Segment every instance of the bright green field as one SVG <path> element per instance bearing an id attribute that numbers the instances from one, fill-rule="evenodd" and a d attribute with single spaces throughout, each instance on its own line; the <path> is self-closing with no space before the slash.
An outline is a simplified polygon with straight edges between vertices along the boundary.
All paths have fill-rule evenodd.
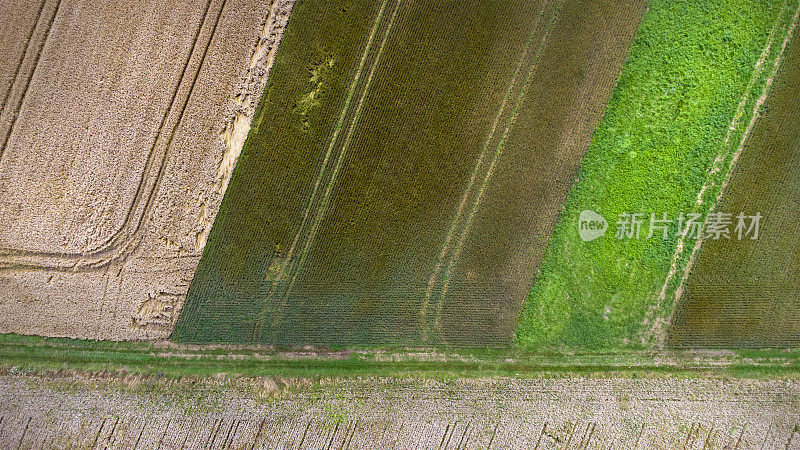
<path id="1" fill-rule="evenodd" d="M 671 216 L 692 212 L 701 186 L 715 179 L 706 170 L 720 152 L 729 151 L 722 143 L 775 22 L 780 42 L 796 5 L 766 0 L 652 0 L 604 117 L 583 160 L 578 179 L 559 218 L 534 285 L 521 314 L 516 335 L 518 345 L 530 348 L 567 347 L 596 348 L 642 347 L 657 343 L 664 330 L 652 325 L 669 317 L 673 308 L 674 280 L 668 287 L 666 299 L 659 302 L 659 295 L 665 282 L 678 240 L 674 228 L 667 240 L 643 238 L 636 240 L 617 240 L 614 234 L 619 213 L 640 213 L 667 213 Z M 609 221 L 609 233 L 593 242 L 583 242 L 578 235 L 578 215 L 587 208 L 598 212 Z M 753 94 L 730 141 L 737 142 L 743 126 L 750 120 Z M 768 71 L 763 72 L 750 87 L 759 94 Z M 774 47 L 767 60 L 767 67 L 775 55 Z M 686 243 L 690 251 L 693 240 Z"/>

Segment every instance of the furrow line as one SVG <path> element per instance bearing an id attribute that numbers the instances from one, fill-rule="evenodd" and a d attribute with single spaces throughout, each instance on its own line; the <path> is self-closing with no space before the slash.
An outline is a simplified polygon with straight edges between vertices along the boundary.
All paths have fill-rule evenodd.
<path id="1" fill-rule="evenodd" d="M 6 147 L 15 127 L 30 86 L 30 84 L 36 72 L 40 58 L 51 32 L 54 21 L 57 16 L 61 6 L 61 0 L 58 0 L 53 13 L 48 22 L 46 33 L 41 43 L 38 47 L 34 58 L 33 67 L 26 81 L 20 98 L 16 105 L 15 110 L 11 119 L 11 123 L 0 145 L 0 160 L 4 154 Z"/>
<path id="2" fill-rule="evenodd" d="M 377 15 L 359 63 L 358 68 L 352 81 L 344 104 L 330 140 L 329 145 L 312 189 L 311 195 L 303 212 L 303 218 L 285 258 L 285 262 L 271 281 L 269 289 L 254 324 L 253 339 L 260 333 L 264 322 L 267 309 L 274 299 L 276 290 L 280 284 L 285 283 L 287 277 L 294 281 L 299 263 L 294 257 L 298 247 L 308 248 L 309 233 L 304 233 L 309 223 L 309 216 L 314 216 L 310 225 L 312 229 L 320 214 L 321 203 L 314 209 L 318 194 L 321 187 L 338 140 L 339 134 L 342 130 L 352 102 L 361 81 L 361 77 L 381 23 L 389 0 L 384 0 Z M 285 306 L 286 296 L 289 288 L 283 290 L 281 309 Z M 338 167 L 342 157 L 342 151 L 340 151 L 335 159 Z M 376 66 L 380 57 L 380 51 L 374 60 L 372 68 Z M 384 37 L 384 43 L 391 27 L 391 21 Z M 273 322 L 277 323 L 281 314 L 277 314 Z M 361 94 L 365 94 L 368 89 L 368 83 Z M 352 129 L 353 122 L 347 124 L 347 128 Z M 332 182 L 329 175 L 326 187 Z"/>
<path id="3" fill-rule="evenodd" d="M 46 0 L 42 0 L 40 4 L 36 18 L 29 30 L 26 41 L 26 45 L 17 62 L 14 73 L 10 81 L 12 81 L 4 95 L 2 102 L 0 102 L 0 114 L 5 109 L 6 103 L 12 91 L 20 72 L 22 64 L 23 64 L 25 55 L 28 53 L 36 27 L 41 19 L 42 14 Z"/>

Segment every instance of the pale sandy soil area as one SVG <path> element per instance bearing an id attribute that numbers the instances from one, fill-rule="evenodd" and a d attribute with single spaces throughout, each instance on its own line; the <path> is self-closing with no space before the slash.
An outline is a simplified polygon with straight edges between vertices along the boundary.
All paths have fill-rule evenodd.
<path id="1" fill-rule="evenodd" d="M 162 338 L 168 336 L 187 290 L 242 145 L 295 0 L 131 0 L 123 1 L 53 0 L 31 1 L 0 0 L 0 28 L 4 30 L 0 45 L 0 279 L 0 332 L 106 339 Z"/>
<path id="2" fill-rule="evenodd" d="M 800 449 L 800 385 L 795 381 L 656 379 L 583 379 L 571 378 L 528 380 L 500 379 L 442 381 L 420 380 L 356 379 L 315 384 L 300 384 L 279 393 L 284 380 L 220 380 L 192 385 L 128 379 L 124 382 L 74 377 L 34 377 L 8 373 L 0 377 L 0 447 L 7 448 L 133 448 L 399 448 L 641 448 L 784 448 Z"/>

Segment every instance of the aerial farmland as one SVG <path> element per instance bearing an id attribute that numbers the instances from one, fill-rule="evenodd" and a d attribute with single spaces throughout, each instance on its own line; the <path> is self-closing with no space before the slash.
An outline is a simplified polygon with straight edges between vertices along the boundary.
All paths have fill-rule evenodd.
<path id="1" fill-rule="evenodd" d="M 147 2 L 44 1 L 40 2 L 4 2 L 3 29 L 11 31 L 2 40 L 3 73 L 2 84 L 0 203 L 0 296 L 0 322 L 5 332 L 105 339 L 168 338 L 242 143 L 235 142 L 249 125 L 248 116 L 253 114 L 292 2 L 196 1 L 169 5 Z"/>
<path id="2" fill-rule="evenodd" d="M 368 10 L 368 4 L 306 2 L 294 12 L 294 27 L 308 27 L 283 42 L 285 65 L 276 65 L 252 134 L 244 149 L 174 336 L 187 342 L 372 344 L 433 343 L 474 344 L 509 343 L 521 303 L 530 287 L 550 229 L 601 114 L 645 6 L 643 2 L 629 2 L 621 9 L 602 2 L 549 2 L 457 3 L 388 1 L 376 3 L 372 15 L 359 24 L 347 23 L 341 8 Z M 481 27 L 464 29 L 462 23 L 482 23 Z M 321 16 L 330 29 L 316 26 Z"/>
<path id="3" fill-rule="evenodd" d="M 208 0 L 174 1 L 0 0 L 0 448 L 800 448 L 800 106 L 800 0 Z"/>

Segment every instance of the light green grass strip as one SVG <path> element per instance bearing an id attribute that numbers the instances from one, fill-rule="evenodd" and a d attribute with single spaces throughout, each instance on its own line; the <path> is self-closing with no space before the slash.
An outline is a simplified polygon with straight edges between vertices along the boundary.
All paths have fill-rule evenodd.
<path id="1" fill-rule="evenodd" d="M 553 233 L 531 294 L 523 307 L 516 335 L 518 345 L 531 348 L 565 347 L 582 348 L 644 347 L 650 345 L 648 317 L 667 317 L 671 311 L 653 311 L 653 308 L 672 309 L 672 302 L 657 303 L 678 241 L 676 226 L 669 239 L 616 240 L 613 233 L 619 213 L 668 213 L 671 218 L 682 212 L 691 212 L 736 114 L 737 106 L 751 85 L 752 74 L 777 20 L 791 20 L 791 15 L 781 14 L 783 3 L 764 0 L 652 0 L 604 117 L 581 164 L 580 176 L 572 190 Z M 610 222 L 609 234 L 587 244 L 579 239 L 577 221 L 581 210 L 595 210 Z M 748 123 L 751 117 L 745 117 L 737 123 Z M 763 86 L 761 79 L 754 86 Z"/>

